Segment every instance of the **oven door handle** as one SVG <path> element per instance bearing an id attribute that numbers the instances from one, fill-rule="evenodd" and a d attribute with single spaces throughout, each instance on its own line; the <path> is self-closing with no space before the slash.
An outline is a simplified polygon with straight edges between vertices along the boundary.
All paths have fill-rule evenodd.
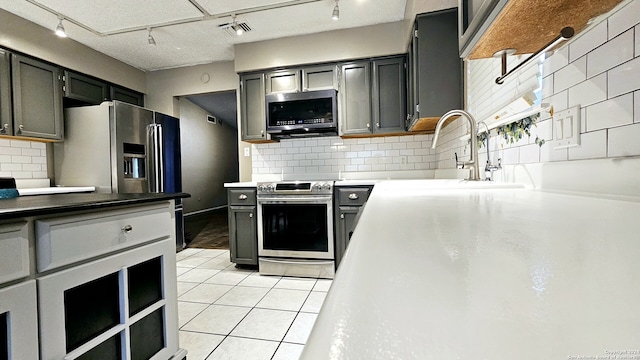
<path id="1" fill-rule="evenodd" d="M 306 265 L 323 265 L 335 262 L 332 260 L 320 260 L 316 261 L 310 260 L 303 260 L 297 261 L 293 260 L 273 259 L 260 257 L 262 261 L 267 262 L 282 264 Z"/>
<path id="2" fill-rule="evenodd" d="M 332 201 L 332 195 L 326 196 L 303 196 L 281 197 L 258 197 L 257 200 L 258 203 L 263 203 L 267 204 L 272 203 L 284 203 L 282 202 L 291 203 L 324 203 Z"/>

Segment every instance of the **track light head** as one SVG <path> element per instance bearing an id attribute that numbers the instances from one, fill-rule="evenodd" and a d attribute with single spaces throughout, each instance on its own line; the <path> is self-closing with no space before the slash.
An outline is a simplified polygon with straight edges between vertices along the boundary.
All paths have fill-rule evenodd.
<path id="1" fill-rule="evenodd" d="M 336 0 L 334 9 L 333 10 L 332 15 L 332 19 L 335 21 L 339 20 L 339 8 L 338 1 L 340 0 Z"/>
<path id="2" fill-rule="evenodd" d="M 156 42 L 154 38 L 151 33 L 151 28 L 148 28 L 148 44 L 151 45 L 156 45 Z"/>
<path id="3" fill-rule="evenodd" d="M 62 38 L 66 38 L 67 36 L 64 27 L 62 23 L 63 18 L 61 17 L 59 17 L 59 22 L 56 28 L 55 33 L 58 36 Z"/>

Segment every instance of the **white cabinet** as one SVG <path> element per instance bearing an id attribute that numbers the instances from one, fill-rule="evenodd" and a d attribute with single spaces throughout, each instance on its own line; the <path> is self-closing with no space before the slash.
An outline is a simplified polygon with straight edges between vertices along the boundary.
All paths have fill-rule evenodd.
<path id="1" fill-rule="evenodd" d="M 38 278 L 38 291 L 41 351 L 41 360 L 90 358 L 109 359 L 149 359 L 166 360 L 178 353 L 175 251 L 174 241 L 160 241 Z"/>
<path id="2" fill-rule="evenodd" d="M 0 288 L 0 359 L 16 360 L 33 359 L 38 359 L 38 335 L 36 285 L 36 280 L 29 280 L 16 285 Z"/>
<path id="3" fill-rule="evenodd" d="M 142 243 L 167 238 L 171 235 L 172 220 L 170 213 L 166 211 L 166 206 L 156 206 L 123 210 L 107 211 L 82 215 L 61 217 L 40 220 L 36 220 L 37 256 L 37 267 L 39 272 L 54 269 L 81 260 L 105 254 Z M 89 239 L 86 234 L 91 234 Z"/>
<path id="4" fill-rule="evenodd" d="M 25 277 L 29 275 L 29 250 L 28 245 L 27 222 L 23 221 L 15 223 L 5 224 L 0 226 L 0 284 Z"/>

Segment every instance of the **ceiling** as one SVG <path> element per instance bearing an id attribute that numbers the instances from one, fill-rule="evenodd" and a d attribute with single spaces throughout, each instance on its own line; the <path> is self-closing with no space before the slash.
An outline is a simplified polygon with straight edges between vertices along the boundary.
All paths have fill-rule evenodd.
<path id="1" fill-rule="evenodd" d="M 331 17 L 336 0 L 104 0 L 98 1 L 76 0 L 0 0 L 0 8 L 54 31 L 59 21 L 59 16 L 64 18 L 63 24 L 69 38 L 142 70 L 149 71 L 223 61 L 234 60 L 233 44 L 261 41 L 265 40 L 404 20 L 406 0 L 339 0 L 340 18 L 335 22 Z M 230 23 L 234 14 L 238 23 L 245 23 L 252 29 L 240 36 L 219 27 Z M 157 45 L 148 44 L 149 27 Z"/>

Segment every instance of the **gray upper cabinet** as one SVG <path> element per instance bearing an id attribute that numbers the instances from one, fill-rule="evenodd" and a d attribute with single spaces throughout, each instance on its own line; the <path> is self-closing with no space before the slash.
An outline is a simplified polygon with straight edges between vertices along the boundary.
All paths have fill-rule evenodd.
<path id="1" fill-rule="evenodd" d="M 413 42 L 412 64 L 414 68 L 411 72 L 414 77 L 411 81 L 413 88 L 414 108 L 410 113 L 415 121 L 420 118 L 440 117 L 450 110 L 462 108 L 462 62 L 458 53 L 458 25 L 457 8 L 453 8 L 436 12 L 418 15 L 416 22 L 416 30 Z"/>
<path id="2" fill-rule="evenodd" d="M 341 64 L 341 73 L 339 103 L 340 110 L 339 115 L 339 119 L 340 135 L 371 133 L 371 95 L 370 91 L 371 73 L 370 68 L 372 64 L 368 61 Z"/>
<path id="3" fill-rule="evenodd" d="M 340 103 L 340 135 L 358 135 L 392 133 L 400 133 L 405 131 L 405 123 L 407 110 L 406 99 L 406 77 L 405 56 L 387 58 L 343 64 L 341 68 L 340 93 L 339 99 Z"/>
<path id="4" fill-rule="evenodd" d="M 329 89 L 338 89 L 337 65 L 328 65 L 326 66 L 320 66 L 305 68 L 302 69 L 302 91 L 328 90 Z"/>
<path id="5" fill-rule="evenodd" d="M 243 141 L 261 141 L 268 140 L 266 132 L 265 97 L 265 78 L 263 73 L 241 74 L 240 81 L 241 122 L 241 137 Z"/>
<path id="6" fill-rule="evenodd" d="M 77 73 L 65 69 L 63 78 L 64 82 L 64 97 L 71 99 L 87 104 L 97 105 L 110 98 L 109 89 L 109 85 L 105 82 Z"/>
<path id="7" fill-rule="evenodd" d="M 266 73 L 266 94 L 284 93 L 299 92 L 301 88 L 300 87 L 300 70 L 296 69 L 289 70 L 282 70 Z"/>
<path id="8" fill-rule="evenodd" d="M 0 49 L 0 135 L 12 135 L 12 115 L 11 92 L 10 69 L 10 54 Z"/>
<path id="9" fill-rule="evenodd" d="M 144 105 L 144 94 L 125 88 L 118 86 L 112 85 L 110 88 L 110 100 L 116 100 L 143 107 Z"/>
<path id="10" fill-rule="evenodd" d="M 373 133 L 400 132 L 405 131 L 406 108 L 406 78 L 405 57 L 393 58 L 372 61 L 373 78 L 372 99 Z"/>
<path id="11" fill-rule="evenodd" d="M 45 63 L 29 58 L 13 54 L 12 59 L 12 77 L 14 121 L 13 135 L 56 140 L 63 140 L 63 117 L 61 71 L 59 67 Z"/>

